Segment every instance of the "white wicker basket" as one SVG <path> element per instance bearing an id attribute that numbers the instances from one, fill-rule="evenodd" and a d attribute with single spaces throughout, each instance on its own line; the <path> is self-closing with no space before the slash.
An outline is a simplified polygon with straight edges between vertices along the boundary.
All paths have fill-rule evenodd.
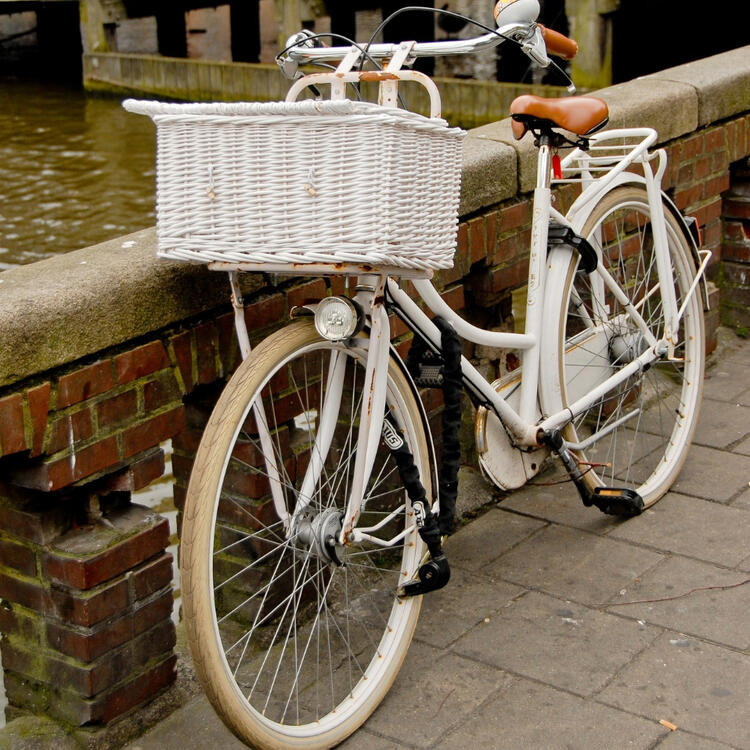
<path id="1" fill-rule="evenodd" d="M 170 104 L 129 100 L 123 103 L 127 110 L 151 116 L 157 124 L 157 218 L 159 255 L 169 258 L 205 262 L 217 261 L 270 264 L 349 263 L 416 269 L 436 269 L 452 267 L 457 224 L 463 130 L 448 127 L 446 121 L 373 104 L 348 101 L 306 101 L 291 103 L 260 103 Z"/>

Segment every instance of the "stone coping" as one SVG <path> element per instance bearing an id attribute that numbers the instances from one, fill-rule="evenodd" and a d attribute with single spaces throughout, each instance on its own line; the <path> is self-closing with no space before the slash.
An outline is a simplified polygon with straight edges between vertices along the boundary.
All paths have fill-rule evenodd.
<path id="1" fill-rule="evenodd" d="M 166 261 L 155 258 L 155 230 L 148 230 L 0 273 L 0 389 L 137 338 L 225 303 L 228 298 L 227 276 L 210 272 L 201 266 Z M 646 125 L 656 129 L 664 143 L 710 123 L 750 111 L 750 45 L 596 92 L 610 104 L 612 126 Z M 507 119 L 469 131 L 465 144 L 460 215 L 466 215 L 533 189 L 536 177 L 535 150 L 529 138 L 515 142 Z"/>

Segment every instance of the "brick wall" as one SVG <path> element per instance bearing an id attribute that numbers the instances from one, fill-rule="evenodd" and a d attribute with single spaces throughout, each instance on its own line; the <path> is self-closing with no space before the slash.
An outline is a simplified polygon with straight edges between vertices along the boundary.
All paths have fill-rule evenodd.
<path id="1" fill-rule="evenodd" d="M 204 423 L 222 384 L 240 361 L 229 307 L 207 306 L 201 311 L 57 364 L 49 364 L 13 382 L 6 377 L 0 395 L 0 620 L 6 689 L 12 707 L 51 714 L 73 724 L 105 724 L 162 690 L 174 679 L 172 602 L 167 524 L 153 513 L 132 503 L 131 494 L 163 474 L 162 442 L 171 437 L 174 446 L 175 500 L 181 506 L 192 460 Z M 710 274 L 726 293 L 727 310 L 748 302 L 747 167 L 743 163 L 750 154 L 750 116 L 743 112 L 664 143 L 671 163 L 664 182 L 680 209 L 699 218 L 705 246 L 715 252 Z M 474 323 L 505 331 L 519 327 L 515 316 L 526 280 L 531 214 L 530 195 L 509 190 L 504 196 L 484 201 L 461 218 L 455 268 L 438 274 L 435 282 L 449 305 Z M 247 298 L 246 318 L 254 342 L 287 320 L 291 306 L 342 290 L 342 280 L 290 280 L 274 286 L 271 278 L 256 277 Z M 465 352 L 493 379 L 518 365 L 516 354 L 466 345 Z M 404 354 L 410 339 L 402 324 L 394 320 L 394 344 Z M 442 406 L 438 392 L 424 394 L 431 419 L 436 420 Z M 557 191 L 557 206 L 563 211 L 575 197 L 574 187 Z M 718 322 L 717 305 L 708 317 L 711 347 Z M 193 287 L 182 287 L 180 293 L 190 295 Z M 163 281 L 166 291 L 175 278 Z"/>

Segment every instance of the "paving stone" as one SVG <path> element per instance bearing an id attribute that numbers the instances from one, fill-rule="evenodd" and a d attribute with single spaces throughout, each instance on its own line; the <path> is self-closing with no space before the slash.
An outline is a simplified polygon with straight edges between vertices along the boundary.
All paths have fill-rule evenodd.
<path id="1" fill-rule="evenodd" d="M 241 742 L 226 728 L 205 697 L 199 696 L 170 715 L 153 730 L 127 746 L 127 750 L 185 750 L 186 747 L 201 748 L 219 747 L 223 750 L 245 750 L 247 746 Z"/>
<path id="2" fill-rule="evenodd" d="M 514 514 L 501 513 L 496 509 L 492 509 L 462 528 L 447 541 L 445 548 L 451 564 L 465 567 L 471 570 L 481 570 L 490 562 L 544 526 L 543 522 Z"/>
<path id="3" fill-rule="evenodd" d="M 511 599 L 523 592 L 522 588 L 487 576 L 457 568 L 452 564 L 450 582 L 445 588 L 431 593 L 424 598 L 415 636 L 418 639 L 438 648 L 444 648 L 485 618 L 493 615 Z"/>
<path id="4" fill-rule="evenodd" d="M 658 746 L 658 750 L 732 750 L 731 746 L 726 744 L 688 733 L 679 727 L 674 731 L 670 731 L 666 738 Z"/>
<path id="5" fill-rule="evenodd" d="M 455 652 L 587 697 L 603 688 L 609 679 L 652 641 L 658 633 L 656 629 L 536 592 L 532 592 L 506 606 L 487 622 L 480 623 L 452 646 Z"/>
<path id="6" fill-rule="evenodd" d="M 598 696 L 601 701 L 622 709 L 658 720 L 665 719 L 690 732 L 742 748 L 750 748 L 750 656 L 692 639 L 675 639 L 673 633 L 665 633 L 630 665 Z"/>
<path id="7" fill-rule="evenodd" d="M 575 748 L 590 750 L 612 750 L 614 737 L 618 748 L 644 749 L 652 748 L 659 737 L 664 735 L 665 729 L 656 723 L 620 711 L 522 678 L 517 678 L 479 710 L 458 732 L 449 735 L 437 746 L 438 750 L 455 750 L 459 748 L 485 748 L 493 750 L 517 750 L 524 748 L 551 750 L 568 750 Z"/>
<path id="8" fill-rule="evenodd" d="M 608 611 L 663 626 L 675 631 L 707 639 L 743 650 L 750 648 L 750 628 L 746 617 L 737 617 L 737 613 L 750 613 L 750 583 L 733 588 L 699 591 L 667 601 L 625 605 L 624 601 L 675 597 L 697 588 L 713 586 L 727 586 L 748 580 L 747 575 L 737 571 L 731 571 L 705 563 L 674 556 L 666 560 L 627 589 L 620 602 L 614 601 Z"/>
<path id="9" fill-rule="evenodd" d="M 745 511 L 698 499 L 671 493 L 654 506 L 611 532 L 612 537 L 640 543 L 660 549 L 732 567 L 740 563 L 750 548 L 750 528 Z"/>
<path id="10" fill-rule="evenodd" d="M 734 402 L 725 403 L 725 402 L 705 399 L 703 403 L 693 440 L 695 445 L 703 445 L 715 448 L 724 448 L 745 437 L 750 431 L 750 407 L 740 405 Z"/>
<path id="11" fill-rule="evenodd" d="M 732 448 L 733 452 L 741 454 L 746 456 L 750 456 L 750 438 L 747 438 L 736 445 Z"/>
<path id="12" fill-rule="evenodd" d="M 674 491 L 720 502 L 726 502 L 750 481 L 750 467 L 745 457 L 699 445 L 693 445 L 680 474 L 671 489 Z"/>
<path id="13" fill-rule="evenodd" d="M 620 590 L 663 559 L 661 555 L 604 537 L 589 534 L 573 528 L 554 526 L 543 530 L 504 555 L 489 566 L 487 572 L 517 584 L 538 589 L 585 604 L 597 606 L 607 601 Z"/>
<path id="14" fill-rule="evenodd" d="M 727 362 L 722 360 L 706 372 L 704 380 L 704 389 L 703 393 L 704 399 L 709 399 L 737 403 L 740 396 L 748 391 L 747 385 L 750 380 L 750 367 L 744 367 L 732 362 L 732 367 L 729 367 Z"/>
<path id="15" fill-rule="evenodd" d="M 366 724 L 368 730 L 385 737 L 419 747 L 432 747 L 441 736 L 464 721 L 492 694 L 509 683 L 511 676 L 491 666 L 462 658 L 454 653 L 439 650 L 417 642 L 413 642 L 400 673 L 385 699 Z"/>
<path id="16" fill-rule="evenodd" d="M 359 729 L 346 741 L 336 746 L 338 750 L 400 750 L 406 746 L 402 744 L 376 735 L 371 733 L 365 729 Z"/>
<path id="17" fill-rule="evenodd" d="M 584 506 L 579 495 L 573 486 L 568 482 L 550 487 L 526 486 L 514 492 L 502 500 L 498 508 L 524 513 L 548 521 L 577 528 L 594 533 L 605 534 L 622 523 L 621 519 L 603 514 L 596 508 Z M 549 481 L 546 476 L 542 481 Z"/>

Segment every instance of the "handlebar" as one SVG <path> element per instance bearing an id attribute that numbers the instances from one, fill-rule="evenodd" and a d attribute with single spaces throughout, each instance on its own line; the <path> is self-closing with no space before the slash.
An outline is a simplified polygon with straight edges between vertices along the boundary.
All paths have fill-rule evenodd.
<path id="1" fill-rule="evenodd" d="M 578 45 L 576 41 L 558 32 L 539 24 L 548 53 L 570 60 L 574 58 L 578 51 Z"/>

